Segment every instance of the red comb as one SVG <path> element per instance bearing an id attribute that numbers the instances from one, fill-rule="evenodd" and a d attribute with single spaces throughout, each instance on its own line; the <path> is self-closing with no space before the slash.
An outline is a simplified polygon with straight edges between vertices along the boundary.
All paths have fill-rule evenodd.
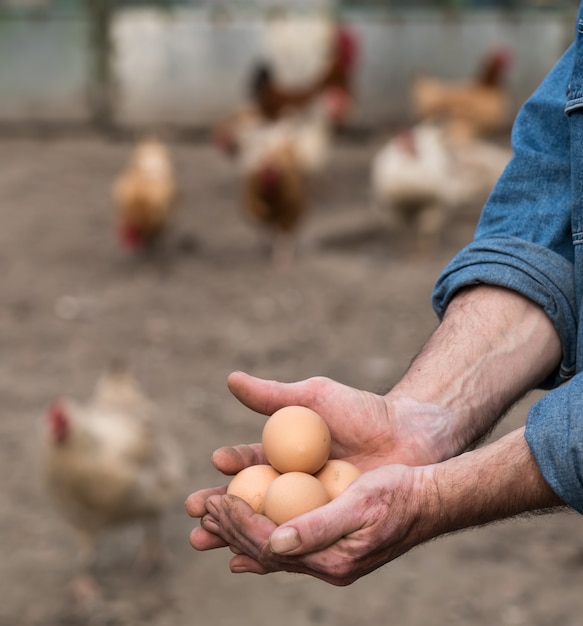
<path id="1" fill-rule="evenodd" d="M 358 52 L 358 48 L 356 38 L 353 32 L 347 26 L 343 26 L 338 29 L 336 37 L 336 45 L 339 58 L 343 65 L 348 68 L 352 67 L 356 63 Z"/>
<path id="2" fill-rule="evenodd" d="M 134 250 L 138 248 L 142 243 L 142 239 L 140 235 L 136 229 L 126 224 L 121 224 L 118 230 L 118 239 L 123 246 L 129 249 Z"/>
<path id="3" fill-rule="evenodd" d="M 60 401 L 55 401 L 49 408 L 47 415 L 47 421 L 57 443 L 62 443 L 67 439 L 70 429 L 70 423 L 67 415 Z"/>
<path id="4" fill-rule="evenodd" d="M 491 58 L 497 62 L 504 64 L 508 64 L 512 61 L 513 57 L 513 50 L 508 46 L 503 44 L 491 50 Z"/>

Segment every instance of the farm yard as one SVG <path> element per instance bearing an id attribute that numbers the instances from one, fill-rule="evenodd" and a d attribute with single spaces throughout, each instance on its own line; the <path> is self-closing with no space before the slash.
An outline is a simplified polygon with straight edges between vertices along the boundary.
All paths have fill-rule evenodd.
<path id="1" fill-rule="evenodd" d="M 196 552 L 188 536 L 199 520 L 188 517 L 184 503 L 190 492 L 227 482 L 210 461 L 216 447 L 260 441 L 265 418 L 240 404 L 227 388 L 227 376 L 238 369 L 263 378 L 291 382 L 322 375 L 356 388 L 384 394 L 399 379 L 439 322 L 430 304 L 434 281 L 455 253 L 471 241 L 483 203 L 511 154 L 509 130 L 515 114 L 571 40 L 574 8 L 559 1 L 508 3 L 366 1 L 273 2 L 141 1 L 0 0 L 0 262 L 3 270 L 0 297 L 0 538 L 0 626 L 248 626 L 428 626 L 580 626 L 583 603 L 583 523 L 574 512 L 529 516 L 445 536 L 420 546 L 347 587 L 336 587 L 306 576 L 284 573 L 263 576 L 230 573 L 228 549 Z M 93 566 L 97 589 L 79 575 L 77 539 L 47 489 L 48 472 L 62 497 L 77 512 L 87 506 L 91 523 L 105 512 L 120 515 L 167 496 L 150 416 L 151 406 L 130 393 L 103 403 L 103 371 L 124 361 L 157 410 L 157 420 L 176 444 L 183 471 L 161 526 L 165 560 L 156 571 L 143 570 L 142 528 L 135 523 L 111 529 L 101 537 Z M 490 435 L 493 440 L 524 424 L 530 406 L 544 393 L 537 390 L 516 404 Z M 126 170 L 141 139 L 156 135 L 162 143 L 136 166 Z M 273 250 L 261 226 L 278 229 Z M 92 398 L 99 380 L 102 402 L 79 408 Z M 84 484 L 80 490 L 64 485 L 71 476 Z M 54 455 L 52 465 L 44 462 L 47 447 Z"/>
<path id="2" fill-rule="evenodd" d="M 264 418 L 241 406 L 226 390 L 226 376 L 235 369 L 288 382 L 322 374 L 370 391 L 384 391 L 397 379 L 437 322 L 430 305 L 432 282 L 454 252 L 470 240 L 480 207 L 457 216 L 446 231 L 441 248 L 426 257 L 397 252 L 396 241 L 370 209 L 367 184 L 370 159 L 379 142 L 374 138 L 339 141 L 323 181 L 314 191 L 296 262 L 286 269 L 273 268 L 261 250 L 256 233 L 241 211 L 238 184 L 230 162 L 205 142 L 171 141 L 180 190 L 177 218 L 163 252 L 151 259 L 136 258 L 118 247 L 112 228 L 111 181 L 128 157 L 132 143 L 87 133 L 71 136 L 1 138 L 0 143 L 0 252 L 3 269 L 0 320 L 2 355 L 0 362 L 2 503 L 0 529 L 4 547 L 0 570 L 0 624 L 8 626 L 130 625 L 179 626 L 194 624 L 365 625 L 389 624 L 574 626 L 579 624 L 583 575 L 583 526 L 578 516 L 566 513 L 507 522 L 442 538 L 419 548 L 348 587 L 338 589 L 313 579 L 284 574 L 262 577 L 229 573 L 227 551 L 196 553 L 187 542 L 190 530 L 197 522 L 187 517 L 182 502 L 192 490 L 222 482 L 210 462 L 211 452 L 220 445 L 258 440 Z M 80 616 L 72 603 L 69 583 L 76 569 L 74 538 L 51 504 L 41 481 L 38 446 L 39 421 L 51 400 L 63 394 L 84 400 L 110 359 L 125 357 L 143 386 L 159 406 L 169 430 L 179 443 L 186 462 L 182 493 L 164 520 L 163 533 L 169 556 L 166 568 L 146 578 L 134 568 L 140 532 L 135 526 L 109 534 L 100 546 L 97 571 L 104 598 L 93 613 Z M 532 395 L 514 408 L 493 437 L 523 423 Z"/>

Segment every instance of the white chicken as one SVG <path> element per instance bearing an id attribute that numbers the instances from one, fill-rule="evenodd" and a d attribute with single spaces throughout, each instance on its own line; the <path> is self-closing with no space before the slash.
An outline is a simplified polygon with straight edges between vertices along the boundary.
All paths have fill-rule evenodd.
<path id="1" fill-rule="evenodd" d="M 43 478 L 58 510 L 75 530 L 79 541 L 79 571 L 73 582 L 76 599 L 82 603 L 92 602 L 99 596 L 99 590 L 94 571 L 97 554 L 97 542 L 103 533 L 119 525 L 137 523 L 144 527 L 144 538 L 141 556 L 143 565 L 154 568 L 162 563 L 164 553 L 160 532 L 160 524 L 163 513 L 173 503 L 182 471 L 177 448 L 156 422 L 156 408 L 144 394 L 127 368 L 116 364 L 109 369 L 98 382 L 93 397 L 84 405 L 71 399 L 56 400 L 44 417 L 41 442 Z"/>
<path id="2" fill-rule="evenodd" d="M 321 175 L 326 169 L 329 163 L 332 146 L 332 130 L 327 114 L 324 109 L 324 105 L 321 101 L 317 101 L 307 110 L 282 120 L 282 124 L 287 131 L 288 139 L 294 146 L 298 161 L 304 174 L 311 178 Z"/>
<path id="3" fill-rule="evenodd" d="M 444 126 L 429 124 L 419 124 L 401 132 L 392 137 L 373 158 L 370 175 L 370 182 L 373 208 L 399 236 L 403 245 L 416 247 L 420 252 L 433 250 L 438 244 L 449 218 L 465 208 L 485 200 L 511 157 L 512 151 L 508 148 L 483 140 L 457 137 L 449 134 Z"/>
<path id="4" fill-rule="evenodd" d="M 253 109 L 244 109 L 227 119 L 214 130 L 213 141 L 223 151 L 234 158 L 241 172 L 246 173 L 255 166 L 258 159 L 262 159 L 272 151 L 281 148 L 284 144 L 292 149 L 302 172 L 308 176 L 315 176 L 324 171 L 329 160 L 332 138 L 330 124 L 322 103 L 317 102 L 301 111 L 288 114 L 275 121 L 267 121 Z"/>

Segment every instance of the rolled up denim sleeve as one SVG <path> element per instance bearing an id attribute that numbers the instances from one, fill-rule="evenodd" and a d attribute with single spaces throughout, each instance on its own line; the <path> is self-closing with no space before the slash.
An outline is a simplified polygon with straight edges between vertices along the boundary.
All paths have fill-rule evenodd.
<path id="1" fill-rule="evenodd" d="M 434 287 L 432 300 L 434 309 L 440 319 L 457 291 L 470 285 L 487 284 L 510 288 L 539 304 L 553 322 L 562 343 L 563 356 L 560 368 L 542 387 L 552 388 L 573 376 L 575 369 L 577 337 L 577 309 L 574 285 L 573 246 L 571 235 L 571 176 L 569 123 L 565 112 L 566 92 L 573 62 L 573 47 L 571 47 L 520 110 L 512 130 L 513 157 L 495 186 L 481 214 L 473 242 L 461 250 L 442 271 Z"/>
<path id="2" fill-rule="evenodd" d="M 583 513 L 583 374 L 577 374 L 574 378 L 560 387 L 547 394 L 532 407 L 527 420 L 525 437 L 537 464 L 546 481 L 560 498 L 579 513 Z"/>
<path id="3" fill-rule="evenodd" d="M 507 288 L 519 293 L 540 305 L 552 321 L 561 339 L 563 355 L 559 370 L 548 380 L 541 384 L 541 388 L 552 388 L 570 378 L 574 372 L 576 353 L 576 338 L 577 328 L 575 303 L 572 285 L 572 265 L 563 257 L 536 244 L 514 236 L 501 236 L 473 242 L 458 254 L 447 267 L 438 280 L 433 297 L 434 306 L 439 316 L 443 315 L 450 300 L 460 288 L 481 284 L 487 284 Z"/>

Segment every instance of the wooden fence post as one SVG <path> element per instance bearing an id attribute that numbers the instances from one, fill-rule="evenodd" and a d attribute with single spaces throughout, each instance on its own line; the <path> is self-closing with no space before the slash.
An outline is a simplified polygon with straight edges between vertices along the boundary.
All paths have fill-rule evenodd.
<path id="1" fill-rule="evenodd" d="M 92 60 L 90 96 L 90 110 L 93 123 L 99 130 L 106 130 L 111 129 L 114 123 L 114 85 L 112 68 L 113 46 L 111 34 L 112 20 L 114 10 L 112 0 L 86 0 L 87 15 L 90 23 L 89 30 L 90 34 L 89 41 L 89 47 Z"/>

